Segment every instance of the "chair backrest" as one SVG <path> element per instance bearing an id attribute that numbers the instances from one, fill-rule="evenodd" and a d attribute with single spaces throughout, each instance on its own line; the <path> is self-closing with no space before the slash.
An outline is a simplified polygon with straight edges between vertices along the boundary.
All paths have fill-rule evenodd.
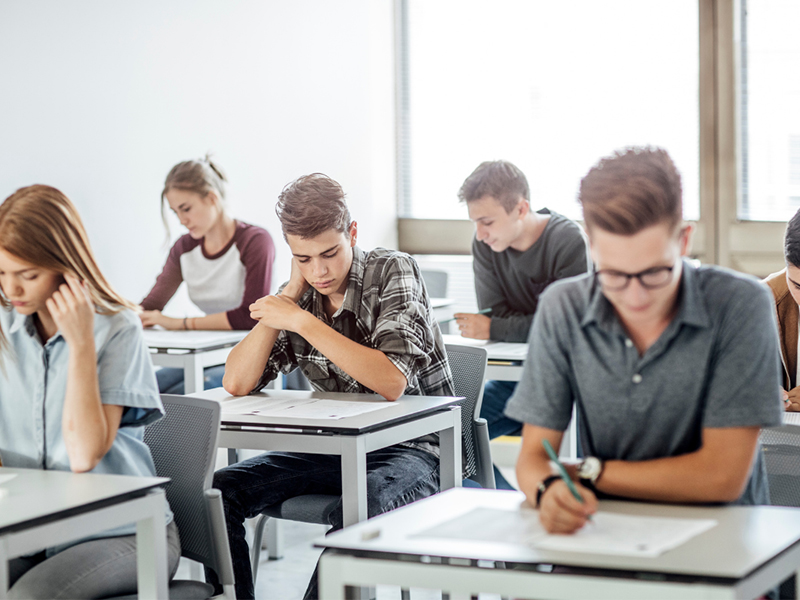
<path id="1" fill-rule="evenodd" d="M 466 398 L 461 405 L 465 476 L 469 477 L 476 474 L 480 461 L 475 457 L 478 450 L 475 437 L 475 422 L 479 417 L 483 394 L 485 372 L 487 361 L 487 353 L 484 348 L 447 344 L 445 348 L 454 383 L 455 395 Z"/>
<path id="2" fill-rule="evenodd" d="M 446 271 L 432 270 L 421 270 L 421 274 L 425 284 L 429 297 L 436 298 L 443 298 L 447 296 L 448 273 Z"/>
<path id="3" fill-rule="evenodd" d="M 760 440 L 766 467 L 772 505 L 800 507 L 800 427 L 794 426 L 783 426 L 774 428 L 766 428 L 761 431 Z"/>
<path id="4" fill-rule="evenodd" d="M 191 397 L 165 394 L 161 396 L 166 416 L 145 429 L 144 439 L 151 451 L 158 476 L 169 477 L 171 482 L 166 488 L 166 495 L 174 515 L 180 536 L 183 555 L 213 568 L 217 573 L 221 572 L 212 526 L 212 519 L 205 494 L 211 487 L 216 456 L 220 425 L 220 406 L 218 402 Z"/>

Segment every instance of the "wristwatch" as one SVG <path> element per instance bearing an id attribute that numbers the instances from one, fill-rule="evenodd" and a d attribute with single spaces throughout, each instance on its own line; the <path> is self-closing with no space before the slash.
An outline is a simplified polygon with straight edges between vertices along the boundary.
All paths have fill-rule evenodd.
<path id="1" fill-rule="evenodd" d="M 593 489 L 603 470 L 603 463 L 600 459 L 590 456 L 583 459 L 579 464 L 577 470 L 578 477 L 582 484 L 591 489 Z"/>
<path id="2" fill-rule="evenodd" d="M 539 508 L 541 504 L 541 499 L 544 492 L 548 489 L 550 485 L 556 481 L 561 479 L 561 475 L 551 475 L 546 478 L 539 483 L 537 487 L 536 500 L 536 508 Z"/>

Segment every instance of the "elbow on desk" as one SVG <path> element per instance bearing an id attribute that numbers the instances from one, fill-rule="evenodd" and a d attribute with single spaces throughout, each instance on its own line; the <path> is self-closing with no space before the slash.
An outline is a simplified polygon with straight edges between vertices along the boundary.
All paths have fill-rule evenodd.
<path id="1" fill-rule="evenodd" d="M 227 392 L 233 396 L 244 396 L 250 393 L 255 385 L 248 385 L 248 382 L 238 380 L 227 372 L 223 377 L 222 385 L 226 392 Z"/>
<path id="2" fill-rule="evenodd" d="M 78 456 L 74 457 L 70 456 L 70 470 L 74 473 L 84 473 L 92 471 L 99 463 L 102 459 L 102 456 L 98 457 L 94 456 Z"/>

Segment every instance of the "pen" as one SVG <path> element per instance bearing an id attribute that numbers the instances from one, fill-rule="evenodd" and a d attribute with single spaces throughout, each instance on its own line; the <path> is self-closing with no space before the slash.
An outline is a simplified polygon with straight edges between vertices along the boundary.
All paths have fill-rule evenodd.
<path id="1" fill-rule="evenodd" d="M 543 439 L 543 445 L 549 457 L 556 465 L 559 471 L 559 473 L 573 495 L 579 502 L 584 503 L 584 501 L 562 463 L 559 460 L 552 446 L 547 439 Z M 591 520 L 591 515 L 588 515 L 586 519 Z"/>
<path id="2" fill-rule="evenodd" d="M 485 314 L 489 313 L 493 309 L 489 308 L 488 308 L 477 311 L 477 313 L 472 313 L 475 314 Z M 439 325 L 444 324 L 457 320 L 455 317 L 440 321 L 439 320 Z"/>

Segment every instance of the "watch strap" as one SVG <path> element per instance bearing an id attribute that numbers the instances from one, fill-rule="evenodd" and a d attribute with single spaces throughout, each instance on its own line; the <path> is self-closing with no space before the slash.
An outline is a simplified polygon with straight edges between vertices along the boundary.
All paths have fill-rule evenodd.
<path id="1" fill-rule="evenodd" d="M 550 475 L 539 483 L 537 487 L 536 502 L 536 508 L 539 508 L 541 503 L 541 498 L 545 491 L 556 481 L 562 479 L 560 475 Z"/>

